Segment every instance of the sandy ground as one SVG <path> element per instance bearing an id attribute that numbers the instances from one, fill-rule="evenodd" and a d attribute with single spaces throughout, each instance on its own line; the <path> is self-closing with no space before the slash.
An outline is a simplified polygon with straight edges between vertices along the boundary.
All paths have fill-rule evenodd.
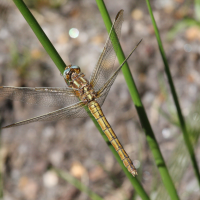
<path id="1" fill-rule="evenodd" d="M 39 122 L 19 127 L 3 130 L 1 134 L 1 147 L 4 193 L 4 200 L 87 200 L 88 196 L 60 178 L 51 169 L 52 167 L 69 172 L 104 199 L 116 200 L 131 199 L 135 192 L 122 170 L 96 128 L 90 118 L 80 118 L 46 123 Z M 176 187 L 181 199 L 199 199 L 198 185 L 194 175 L 191 163 L 185 151 L 180 130 L 165 117 L 160 110 L 164 111 L 170 118 L 176 121 L 176 113 L 164 72 L 164 68 L 145 1 L 124 1 L 104 0 L 112 21 L 120 9 L 124 9 L 124 22 L 122 28 L 121 45 L 126 56 L 142 37 L 143 39 L 141 44 L 128 62 L 143 103 L 163 155 L 173 177 Z M 62 1 L 57 9 L 48 3 L 37 3 L 31 7 L 31 11 L 65 62 L 79 65 L 85 74 L 89 78 L 101 52 L 108 35 L 96 3 L 90 0 Z M 61 75 L 16 7 L 12 2 L 2 1 L 0 7 L 0 85 L 20 87 L 65 87 L 65 83 Z M 175 35 L 172 41 L 167 40 L 167 35 L 172 27 L 185 16 L 193 17 L 194 8 L 192 4 L 186 8 L 181 0 L 171 1 L 151 1 L 154 13 L 159 29 L 181 105 L 183 113 L 189 123 L 198 130 L 199 114 L 199 101 L 200 79 L 199 75 L 200 57 L 200 30 L 195 27 L 184 29 Z M 162 199 L 167 199 L 160 177 L 141 126 L 122 73 L 120 73 L 115 81 L 103 106 L 104 113 L 122 143 L 137 167 L 140 174 L 139 178 L 143 186 L 152 199 L 161 194 Z M 8 124 L 40 115 L 56 109 L 43 106 L 35 106 L 18 101 L 12 101 L 1 98 L 0 104 L 1 108 L 2 126 Z M 80 35 L 76 38 L 70 38 L 69 33 L 70 28 L 77 28 Z M 197 144 L 196 153 L 198 162 L 200 162 L 200 149 Z"/>

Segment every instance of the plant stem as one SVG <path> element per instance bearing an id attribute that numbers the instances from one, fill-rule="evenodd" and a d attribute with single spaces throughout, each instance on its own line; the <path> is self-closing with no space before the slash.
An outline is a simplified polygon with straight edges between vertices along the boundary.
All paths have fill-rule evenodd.
<path id="1" fill-rule="evenodd" d="M 128 65 L 127 61 L 122 68 L 122 71 L 124 75 L 128 88 L 140 119 L 140 121 L 146 135 L 146 138 L 151 150 L 154 157 L 154 159 L 158 168 L 163 182 L 170 196 L 173 200 L 179 200 L 179 198 L 172 180 L 169 173 L 162 155 L 159 146 L 157 142 L 150 124 L 141 100 L 132 76 Z M 111 21 L 104 3 L 103 0 L 96 0 L 98 6 L 105 24 L 108 34 L 112 25 Z M 121 44 L 119 44 L 117 56 L 120 64 L 121 63 L 125 60 L 125 57 L 120 45 Z"/>
<path id="2" fill-rule="evenodd" d="M 200 0 L 195 0 L 194 6 L 195 14 L 195 18 L 199 23 L 200 21 Z"/>
<path id="3" fill-rule="evenodd" d="M 34 17 L 23 1 L 24 0 L 13 0 L 13 1 L 25 19 L 43 46 L 61 73 L 63 73 L 64 70 L 66 66 L 64 62 L 46 35 Z"/>
<path id="4" fill-rule="evenodd" d="M 195 173 L 197 179 L 200 186 L 200 175 L 197 162 L 195 156 L 194 150 L 192 145 L 190 139 L 185 122 L 178 99 L 176 92 L 171 75 L 166 57 L 164 49 L 162 43 L 157 26 L 153 14 L 149 0 L 146 0 L 147 5 L 151 18 L 154 29 L 158 44 L 159 48 L 162 58 L 165 68 L 165 72 L 167 76 L 173 99 L 176 107 L 180 125 L 183 133 L 184 140 L 190 156 Z"/>
<path id="5" fill-rule="evenodd" d="M 36 20 L 22 0 L 13 0 L 13 1 L 16 5 L 21 13 L 24 17 L 43 46 L 54 62 L 56 66 L 57 66 L 61 73 L 63 73 L 65 66 L 65 64 L 45 34 Z M 87 111 L 94 123 L 97 128 L 100 132 L 103 138 L 106 142 L 117 160 L 122 168 L 126 175 L 127 176 L 137 192 L 141 197 L 144 200 L 149 200 L 149 198 L 139 181 L 131 175 L 123 164 L 119 156 L 112 145 L 110 143 L 108 139 L 105 135 L 101 129 L 99 125 L 87 108 L 86 109 Z"/>

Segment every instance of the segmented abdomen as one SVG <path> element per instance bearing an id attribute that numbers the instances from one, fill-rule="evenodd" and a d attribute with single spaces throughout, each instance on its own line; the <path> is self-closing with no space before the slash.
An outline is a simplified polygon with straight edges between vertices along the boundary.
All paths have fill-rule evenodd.
<path id="1" fill-rule="evenodd" d="M 111 143 L 119 155 L 124 165 L 133 176 L 137 175 L 137 172 L 131 160 L 121 144 L 118 139 L 104 115 L 99 104 L 95 101 L 93 101 L 88 104 L 88 107 L 90 111 L 97 121 L 100 126 L 102 130 L 108 138 Z"/>

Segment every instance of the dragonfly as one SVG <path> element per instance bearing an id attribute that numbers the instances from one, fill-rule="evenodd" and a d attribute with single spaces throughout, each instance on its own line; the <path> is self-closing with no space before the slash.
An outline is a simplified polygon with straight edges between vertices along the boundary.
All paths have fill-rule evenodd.
<path id="1" fill-rule="evenodd" d="M 114 67 L 114 63 L 119 45 L 118 41 L 120 37 L 123 18 L 123 10 L 120 10 L 116 16 L 101 54 L 95 67 L 92 73 L 89 82 L 85 77 L 84 73 L 82 73 L 80 67 L 76 65 L 67 65 L 62 75 L 68 87 L 59 88 L 61 87 L 18 87 L 0 86 L 0 97 L 7 98 L 13 100 L 17 100 L 32 104 L 47 106 L 56 106 L 65 104 L 65 107 L 46 114 L 22 121 L 8 125 L 2 128 L 7 128 L 14 127 L 40 121 L 50 121 L 70 118 L 84 117 L 88 116 L 88 112 L 84 108 L 86 105 L 89 110 L 119 155 L 124 165 L 133 176 L 137 176 L 137 171 L 133 163 L 121 144 L 112 128 L 103 113 L 101 108 L 108 93 L 120 70 L 124 64 L 129 58 L 141 42 L 141 40 L 118 68 Z"/>

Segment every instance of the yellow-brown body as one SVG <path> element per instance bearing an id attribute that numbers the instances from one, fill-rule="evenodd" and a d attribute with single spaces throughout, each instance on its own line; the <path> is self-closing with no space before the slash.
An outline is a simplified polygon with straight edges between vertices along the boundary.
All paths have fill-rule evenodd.
<path id="1" fill-rule="evenodd" d="M 98 103 L 95 100 L 88 103 L 88 107 L 90 111 L 97 121 L 101 128 L 119 155 L 125 166 L 128 170 L 133 176 L 137 175 L 137 172 L 131 160 L 121 144 L 118 139 L 116 135 L 105 117 Z"/>
<path id="2" fill-rule="evenodd" d="M 137 172 L 131 160 L 128 155 L 119 141 L 117 137 L 104 115 L 98 102 L 94 99 L 98 98 L 95 91 L 94 90 L 87 79 L 85 77 L 84 79 L 84 74 L 79 71 L 78 70 L 78 74 L 73 68 L 71 75 L 69 71 L 65 78 L 68 83 L 69 87 L 73 88 L 77 97 L 83 102 L 87 105 L 91 113 L 97 121 L 101 128 L 119 155 L 125 166 L 128 170 L 133 176 L 137 175 Z M 68 69 L 71 67 L 69 66 L 66 68 Z"/>

